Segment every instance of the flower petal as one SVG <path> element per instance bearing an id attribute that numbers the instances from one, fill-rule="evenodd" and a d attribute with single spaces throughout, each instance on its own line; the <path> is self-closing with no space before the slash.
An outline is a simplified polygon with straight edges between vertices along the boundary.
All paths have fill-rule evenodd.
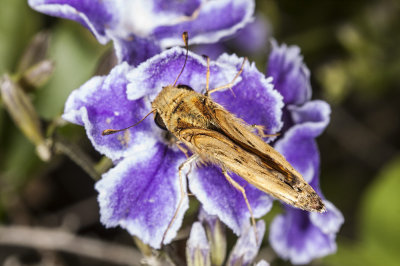
<path id="1" fill-rule="evenodd" d="M 310 219 L 313 224 L 321 229 L 322 232 L 326 234 L 336 234 L 339 230 L 341 226 L 344 222 L 344 218 L 341 212 L 330 202 L 324 199 L 324 203 L 327 209 L 327 212 L 320 214 L 322 213 L 310 213 Z"/>
<path id="2" fill-rule="evenodd" d="M 212 166 L 205 166 L 203 167 L 196 167 L 189 175 L 189 186 L 191 191 L 202 204 L 205 211 L 211 215 L 217 215 L 222 222 L 232 229 L 235 234 L 239 235 L 245 231 L 249 221 L 250 214 L 242 194 L 229 183 L 223 175 L 218 167 Z M 246 195 L 252 208 L 253 213 L 256 218 L 263 216 L 272 208 L 272 200 L 268 195 L 249 184 L 243 179 L 234 174 L 229 175 L 245 189 Z"/>
<path id="3" fill-rule="evenodd" d="M 122 132 L 107 136 L 102 136 L 102 131 L 109 128 L 120 129 L 129 126 L 143 118 L 150 110 L 150 103 L 145 99 L 139 99 L 135 101 L 128 101 L 125 93 L 127 82 L 125 75 L 129 71 L 130 67 L 125 63 L 117 66 L 112 70 L 108 76 L 100 77 L 94 77 L 79 88 L 71 93 L 66 103 L 63 118 L 68 121 L 81 125 L 84 125 L 88 136 L 94 146 L 98 151 L 115 160 L 133 153 L 138 153 L 152 147 L 161 136 L 159 128 L 154 123 L 151 119 L 146 119 L 134 128 Z"/>
<path id="4" fill-rule="evenodd" d="M 296 46 L 288 46 L 284 44 L 278 47 L 277 41 L 272 40 L 272 50 L 269 57 L 267 72 L 267 76 L 273 76 L 273 83 L 275 87 L 283 96 L 285 104 L 302 104 L 311 99 L 311 95 L 310 74 L 309 70 L 303 62 L 303 58 L 300 54 L 300 48 Z"/>
<path id="5" fill-rule="evenodd" d="M 112 38 L 120 38 L 129 41 L 129 36 L 133 35 L 143 38 L 150 38 L 160 43 L 163 48 L 182 44 L 180 36 L 183 31 L 188 31 L 191 36 L 191 44 L 202 43 L 214 43 L 244 27 L 248 22 L 252 21 L 252 15 L 254 11 L 254 0 L 222 0 L 218 1 L 190 0 L 183 1 L 173 0 L 168 2 L 157 0 L 110 0 L 96 1 L 84 0 L 80 1 L 72 0 L 28 0 L 29 4 L 33 9 L 46 14 L 73 20 L 78 22 L 89 29 L 103 45 Z"/>
<path id="6" fill-rule="evenodd" d="M 105 44 L 109 39 L 106 35 L 106 29 L 111 29 L 116 24 L 118 16 L 115 12 L 114 0 L 107 0 L 97 1 L 83 0 L 79 1 L 73 0 L 28 0 L 29 5 L 34 9 L 38 11 L 49 15 L 73 20 L 78 22 L 87 28 L 93 33 L 100 43 Z"/>
<path id="7" fill-rule="evenodd" d="M 152 40 L 133 35 L 126 38 L 113 37 L 115 51 L 118 58 L 120 62 L 126 61 L 130 66 L 136 66 L 145 61 L 149 58 L 161 52 L 161 48 Z"/>
<path id="8" fill-rule="evenodd" d="M 226 265 L 250 265 L 254 260 L 257 255 L 263 239 L 265 231 L 265 224 L 263 220 L 257 221 L 257 236 L 258 242 L 256 239 L 253 226 L 249 224 L 247 225 L 246 230 L 239 238 L 236 243 L 230 254 L 228 261 Z"/>
<path id="9" fill-rule="evenodd" d="M 268 40 L 272 30 L 269 22 L 266 17 L 264 17 L 262 13 L 257 13 L 254 21 L 248 24 L 236 34 L 234 38 L 231 38 L 228 42 L 229 47 L 233 46 L 238 50 L 246 54 L 260 54 L 265 53 L 267 45 L 267 40 Z"/>
<path id="10" fill-rule="evenodd" d="M 224 37 L 231 35 L 240 29 L 244 27 L 247 23 L 252 21 L 252 16 L 254 12 L 255 5 L 253 0 L 221 0 L 219 1 L 204 1 L 202 5 L 199 8 L 198 16 L 194 19 L 184 20 L 186 19 L 179 18 L 168 25 L 159 26 L 153 30 L 152 35 L 161 42 L 161 47 L 169 47 L 182 44 L 178 37 L 182 32 L 186 31 L 190 33 L 191 44 L 210 43 L 217 42 Z"/>
<path id="11" fill-rule="evenodd" d="M 163 144 L 159 143 L 153 148 L 136 156 L 126 157 L 115 167 L 106 173 L 101 180 L 96 183 L 96 189 L 99 193 L 98 199 L 100 206 L 101 221 L 107 227 L 111 227 L 120 226 L 127 229 L 130 234 L 138 236 L 143 242 L 148 244 L 155 248 L 160 248 L 163 235 L 172 219 L 177 208 L 181 196 L 180 189 L 180 183 L 178 175 L 178 166 L 184 161 L 184 157 L 181 152 L 175 152 Z M 164 244 L 171 242 L 181 225 L 184 214 L 188 207 L 188 199 L 186 195 L 175 220 L 169 228 L 165 238 Z M 186 181 L 183 177 L 183 187 L 186 193 Z"/>
<path id="12" fill-rule="evenodd" d="M 148 37 L 155 38 L 151 35 L 155 29 L 161 26 L 178 24 L 186 17 L 191 15 L 200 5 L 203 0 L 187 0 L 183 1 L 175 0 L 166 1 L 158 0 L 118 0 L 116 5 L 120 18 L 120 23 L 118 27 L 118 31 L 113 33 L 119 36 L 127 36 L 131 34 L 134 34 L 141 37 Z M 179 39 L 183 31 L 176 32 L 176 39 Z"/>
<path id="13" fill-rule="evenodd" d="M 325 256 L 336 252 L 336 244 L 335 242 L 336 234 L 344 220 L 342 215 L 329 201 L 324 201 L 327 208 L 327 212 L 323 214 L 311 213 L 289 207 L 286 207 L 286 214 L 275 217 L 270 226 L 270 242 L 273 249 L 277 252 L 279 256 L 285 259 L 289 259 L 294 264 L 307 264 L 313 259 Z"/>
<path id="14" fill-rule="evenodd" d="M 288 130 L 281 139 L 279 139 L 275 145 L 275 149 L 285 156 L 289 163 L 302 174 L 304 178 L 307 182 L 311 182 L 314 176 L 319 174 L 319 153 L 315 138 L 321 134 L 328 124 L 330 119 L 330 108 L 328 104 L 322 101 L 316 101 L 318 100 L 308 102 L 300 107 L 292 106 L 289 108 L 295 125 Z"/>

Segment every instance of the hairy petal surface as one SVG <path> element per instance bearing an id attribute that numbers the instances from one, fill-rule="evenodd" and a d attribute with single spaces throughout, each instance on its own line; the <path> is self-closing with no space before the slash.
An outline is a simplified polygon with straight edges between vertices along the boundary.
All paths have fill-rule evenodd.
<path id="1" fill-rule="evenodd" d="M 136 156 L 126 157 L 112 169 L 105 174 L 101 180 L 96 183 L 96 189 L 99 193 L 98 199 L 100 206 L 101 221 L 107 227 L 121 226 L 123 228 L 127 229 L 130 234 L 137 236 L 144 242 L 155 248 L 160 248 L 161 244 L 162 238 L 177 209 L 181 194 L 180 183 L 178 175 L 178 167 L 184 160 L 184 155 L 180 152 L 176 152 L 170 149 L 165 144 L 158 143 L 154 148 Z M 179 209 L 176 219 L 168 230 L 164 241 L 164 245 L 172 241 L 181 225 L 184 214 L 188 207 L 188 198 L 185 194 L 183 203 Z M 183 178 L 183 192 L 186 193 L 186 180 Z"/>
<path id="2" fill-rule="evenodd" d="M 128 100 L 126 96 L 126 87 L 128 82 L 126 78 L 126 74 L 130 68 L 127 64 L 122 64 L 115 67 L 108 76 L 98 77 L 94 77 L 84 84 L 78 89 L 72 92 L 66 102 L 63 117 L 67 121 L 84 126 L 88 136 L 96 149 L 103 154 L 114 160 L 133 154 L 140 154 L 140 152 L 153 147 L 160 136 L 160 129 L 157 128 L 151 118 L 145 120 L 134 128 L 116 134 L 105 136 L 101 136 L 104 129 L 120 129 L 125 128 L 139 121 L 150 111 L 150 102 L 144 98 L 133 101 Z"/>

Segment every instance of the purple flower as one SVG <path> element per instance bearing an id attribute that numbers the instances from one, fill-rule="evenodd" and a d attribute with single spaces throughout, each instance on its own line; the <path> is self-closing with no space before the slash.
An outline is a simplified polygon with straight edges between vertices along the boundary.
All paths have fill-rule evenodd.
<path id="1" fill-rule="evenodd" d="M 29 5 L 37 11 L 50 15 L 73 20 L 78 22 L 90 30 L 100 43 L 104 44 L 113 39 L 120 61 L 129 59 L 131 64 L 137 65 L 141 60 L 146 59 L 156 54 L 164 48 L 183 44 L 180 36 L 183 31 L 188 31 L 191 36 L 191 44 L 208 43 L 213 43 L 218 41 L 222 38 L 233 34 L 251 21 L 254 10 L 254 0 L 222 0 L 218 1 L 198 0 L 188 0 L 184 1 L 174 0 L 167 1 L 153 0 L 108 0 L 96 1 L 84 0 L 80 1 L 74 0 L 28 0 Z M 134 58 L 134 55 L 139 55 L 139 58 Z"/>
<path id="2" fill-rule="evenodd" d="M 284 135 L 275 144 L 275 148 L 284 155 L 287 159 L 303 176 L 324 200 L 327 210 L 325 214 L 311 213 L 285 206 L 285 213 L 276 217 L 271 224 L 270 233 L 270 242 L 275 251 L 283 258 L 290 259 L 293 264 L 302 264 L 309 263 L 312 259 L 336 252 L 335 236 L 344 220 L 339 210 L 331 203 L 324 199 L 319 187 L 319 169 L 320 161 L 318 149 L 315 138 L 320 135 L 329 123 L 330 108 L 327 103 L 317 100 L 311 101 L 311 89 L 309 77 L 309 71 L 303 62 L 299 48 L 294 46 L 289 47 L 285 45 L 278 46 L 276 42 L 272 42 L 272 50 L 269 58 L 267 74 L 274 78 L 273 82 L 275 87 L 284 96 L 285 107 L 283 111 L 284 127 Z"/>
<path id="3" fill-rule="evenodd" d="M 172 142 L 169 134 L 158 127 L 149 117 L 137 126 L 122 133 L 106 136 L 101 136 L 102 130 L 110 128 L 124 128 L 138 121 L 151 110 L 151 102 L 163 87 L 173 82 L 182 68 L 186 50 L 176 47 L 155 56 L 134 68 L 125 63 L 116 66 L 108 76 L 94 77 L 72 93 L 67 101 L 63 118 L 73 123 L 83 125 L 94 146 L 98 151 L 112 159 L 117 164 L 95 185 L 98 192 L 102 223 L 108 227 L 121 226 L 155 248 L 160 248 L 163 235 L 167 232 L 163 244 L 171 242 L 180 226 L 185 212 L 188 207 L 188 200 L 186 195 L 171 227 L 166 231 L 177 209 L 181 196 L 178 172 L 178 166 L 185 160 L 185 156 Z M 234 96 L 229 90 L 212 93 L 213 99 L 250 124 L 264 125 L 269 133 L 278 132 L 282 126 L 281 118 L 283 105 L 281 96 L 274 90 L 269 80 L 257 70 L 254 64 L 246 63 L 243 72 L 233 88 Z M 192 167 L 188 179 L 189 188 L 201 203 L 207 213 L 215 215 L 237 234 L 241 234 L 246 228 L 249 222 L 249 212 L 241 193 L 226 181 L 219 168 L 211 165 Z M 214 88 L 230 82 L 241 66 L 243 59 L 236 56 L 222 55 L 218 60 L 211 62 L 210 88 Z M 187 85 L 199 92 L 204 92 L 206 79 L 206 60 L 202 57 L 189 52 L 188 63 L 178 83 Z M 267 213 L 271 207 L 272 198 L 236 175 L 231 176 L 244 187 L 255 217 L 260 217 Z M 185 177 L 183 187 L 186 193 L 186 182 Z M 186 174 L 190 169 L 183 169 Z"/>
<path id="4" fill-rule="evenodd" d="M 193 47 L 193 50 L 198 53 L 208 55 L 210 58 L 215 59 L 219 57 L 222 54 L 228 51 L 239 51 L 244 54 L 248 56 L 254 55 L 259 56 L 263 54 L 266 54 L 268 45 L 268 40 L 271 33 L 271 27 L 267 19 L 260 13 L 255 15 L 255 20 L 249 23 L 243 28 L 237 32 L 233 35 L 226 38 L 217 43 L 207 44 L 201 44 Z"/>

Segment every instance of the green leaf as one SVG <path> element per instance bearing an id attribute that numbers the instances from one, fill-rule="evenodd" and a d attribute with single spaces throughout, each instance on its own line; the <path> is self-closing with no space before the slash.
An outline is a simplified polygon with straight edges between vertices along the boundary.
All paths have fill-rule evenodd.
<path id="1" fill-rule="evenodd" d="M 400 195 L 398 191 L 400 187 L 400 158 L 397 158 L 388 163 L 367 190 L 363 198 L 360 215 L 359 240 L 354 243 L 348 240 L 339 240 L 339 247 L 336 255 L 327 257 L 324 261 L 329 265 L 361 265 L 365 266 L 386 265 L 398 265 L 400 260 L 400 255 L 399 251 L 400 243 Z"/>
<path id="2" fill-rule="evenodd" d="M 6 71 L 11 72 L 13 71 L 17 61 L 23 50 L 30 39 L 39 28 L 39 19 L 40 15 L 29 7 L 26 0 L 2 0 L 1 4 L 0 13 L 0 74 Z"/>
<path id="3" fill-rule="evenodd" d="M 397 258 L 397 261 L 400 261 L 400 255 L 399 251 L 400 243 L 400 196 L 399 192 L 400 184 L 400 158 L 396 158 L 384 168 L 366 192 L 363 204 L 361 219 L 362 219 L 361 232 L 363 239 L 368 245 L 377 246 L 383 250 L 389 256 Z"/>

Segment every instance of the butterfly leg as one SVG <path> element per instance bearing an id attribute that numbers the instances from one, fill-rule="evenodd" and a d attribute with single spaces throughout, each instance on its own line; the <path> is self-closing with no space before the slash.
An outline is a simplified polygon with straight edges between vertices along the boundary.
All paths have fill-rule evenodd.
<path id="1" fill-rule="evenodd" d="M 179 150 L 181 150 L 185 155 L 188 160 L 189 157 L 188 150 L 180 144 L 184 144 L 182 142 L 178 140 L 177 142 L 176 140 L 176 144 Z"/>
<path id="2" fill-rule="evenodd" d="M 246 195 L 245 189 L 240 185 L 232 178 L 229 176 L 226 170 L 222 170 L 222 172 L 225 177 L 230 184 L 235 188 L 241 192 L 245 201 L 251 217 L 251 220 L 254 230 L 257 244 L 258 242 L 258 237 L 256 223 L 255 219 L 253 215 L 253 212 L 249 203 L 248 199 Z"/>
<path id="3" fill-rule="evenodd" d="M 207 55 L 206 57 L 207 63 L 206 81 L 206 93 L 204 94 L 208 95 L 209 91 L 209 87 L 210 71 L 210 59 Z"/>
<path id="4" fill-rule="evenodd" d="M 250 126 L 256 130 L 258 135 L 262 138 L 271 137 L 279 136 L 280 134 L 281 133 L 269 134 L 265 134 L 265 127 L 261 125 L 252 125 Z"/>
<path id="5" fill-rule="evenodd" d="M 185 199 L 186 193 L 183 186 L 183 181 L 182 172 L 185 166 L 189 165 L 195 160 L 199 157 L 198 156 L 197 154 L 194 154 L 181 164 L 178 169 L 179 169 L 179 173 L 180 191 L 180 199 L 176 210 L 166 230 L 163 235 L 162 242 L 160 243 L 163 243 L 167 233 L 176 219 L 176 218 L 183 203 Z M 191 167 L 189 171 L 186 175 L 186 177 L 189 173 L 191 169 Z"/>
<path id="6" fill-rule="evenodd" d="M 233 94 L 232 87 L 236 80 L 241 74 L 243 71 L 245 63 L 247 60 L 247 58 L 245 57 L 242 64 L 240 69 L 231 82 L 225 85 L 215 88 L 211 90 L 207 90 L 205 94 L 207 96 L 212 93 L 214 92 L 228 88 L 230 89 Z"/>

